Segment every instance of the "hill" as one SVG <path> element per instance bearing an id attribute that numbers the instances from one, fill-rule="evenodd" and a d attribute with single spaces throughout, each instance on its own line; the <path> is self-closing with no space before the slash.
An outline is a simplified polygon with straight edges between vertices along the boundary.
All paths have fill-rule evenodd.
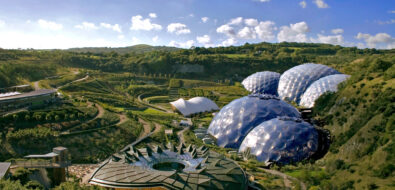
<path id="1" fill-rule="evenodd" d="M 177 93 L 191 93 L 210 94 L 214 97 L 218 95 L 219 90 L 231 91 L 230 85 L 237 84 L 245 77 L 255 72 L 266 70 L 282 72 L 296 65 L 308 62 L 313 62 L 328 65 L 346 74 L 351 75 L 350 79 L 340 87 L 338 92 L 325 95 L 319 99 L 314 110 L 314 117 L 326 129 L 330 130 L 333 138 L 329 153 L 323 158 L 313 163 L 308 162 L 293 166 L 280 167 L 280 170 L 303 181 L 312 189 L 394 189 L 395 169 L 395 95 L 395 50 L 358 49 L 353 47 L 345 47 L 321 44 L 295 43 L 280 43 L 276 44 L 261 43 L 232 47 L 181 49 L 173 51 L 148 51 L 143 53 L 131 52 L 126 53 L 104 52 L 89 53 L 73 51 L 0 50 L 0 86 L 16 85 L 22 82 L 28 82 L 63 73 L 72 72 L 70 68 L 91 71 L 95 78 L 81 84 L 72 85 L 64 89 L 76 97 L 82 94 L 91 102 L 101 102 L 106 109 L 131 108 L 137 109 L 133 113 L 142 115 L 146 113 L 140 111 L 143 105 L 133 98 L 142 92 L 149 91 L 160 100 L 169 96 L 167 86 L 172 78 L 183 79 L 195 79 L 220 82 L 222 86 L 211 86 L 206 82 L 201 82 L 209 86 L 179 89 Z M 29 129 L 19 133 L 15 126 L 27 127 L 12 120 L 15 124 L 9 128 L 17 131 L 2 134 L 3 142 L 13 138 L 15 144 L 8 145 L 16 146 L 19 139 L 31 135 Z M 114 138 L 120 137 L 120 131 L 113 131 L 113 136 L 106 136 L 104 130 L 100 134 L 103 142 L 88 145 L 99 148 L 100 143 L 113 143 Z M 181 72 L 176 69 L 180 66 L 197 65 L 203 68 L 203 72 Z M 220 93 L 219 101 L 228 102 L 238 97 L 227 93 Z M 113 146 L 100 153 L 100 158 L 104 157 L 118 147 Z M 75 136 L 69 145 L 77 144 L 82 140 Z M 37 125 L 43 126 L 49 122 L 40 120 Z M 41 143 L 41 135 L 32 135 Z M 91 157 L 80 158 L 85 161 L 95 160 Z M 3 158 L 9 158 L 11 153 L 6 153 Z M 74 99 L 75 105 L 84 105 Z M 67 117 L 67 123 L 74 121 Z M 41 133 L 48 134 L 41 128 Z M 128 92 L 131 97 L 123 95 Z M 143 46 L 139 49 L 151 48 Z M 162 118 L 172 118 L 158 115 Z M 108 74 L 112 78 L 105 78 Z M 54 142 L 58 142 L 54 136 Z"/>
<path id="2" fill-rule="evenodd" d="M 113 48 L 109 47 L 93 47 L 75 48 L 71 48 L 65 51 L 67 51 L 81 53 L 85 53 L 89 52 L 94 53 L 106 53 L 115 52 L 120 54 L 133 53 L 140 54 L 149 52 L 154 51 L 161 51 L 170 52 L 179 50 L 180 49 L 175 47 L 157 46 L 152 46 L 144 44 L 138 44 L 140 45 L 136 45 L 127 47 L 117 47 Z"/>

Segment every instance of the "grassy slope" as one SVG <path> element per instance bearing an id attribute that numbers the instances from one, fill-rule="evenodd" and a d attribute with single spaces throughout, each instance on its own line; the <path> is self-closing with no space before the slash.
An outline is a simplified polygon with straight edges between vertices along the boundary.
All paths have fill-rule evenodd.
<path id="1" fill-rule="evenodd" d="M 335 160 L 340 160 L 344 161 L 347 169 L 340 169 L 333 173 L 331 180 L 335 186 L 340 186 L 351 181 L 356 189 L 371 188 L 373 184 L 384 189 L 389 189 L 394 188 L 394 148 L 395 139 L 394 136 L 394 121 L 395 117 L 394 113 L 395 101 L 394 56 L 377 57 L 391 63 L 378 69 L 379 62 L 372 58 L 360 59 L 345 66 L 344 69 L 350 71 L 352 76 L 348 82 L 340 89 L 338 93 L 325 96 L 318 100 L 316 110 L 319 118 L 323 118 L 326 122 L 325 128 L 329 129 L 334 137 L 330 152 L 324 157 L 323 161 L 328 162 Z"/>

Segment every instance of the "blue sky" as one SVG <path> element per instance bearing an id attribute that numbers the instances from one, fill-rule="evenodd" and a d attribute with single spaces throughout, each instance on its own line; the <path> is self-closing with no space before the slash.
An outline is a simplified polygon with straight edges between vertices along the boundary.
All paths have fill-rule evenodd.
<path id="1" fill-rule="evenodd" d="M 395 48 L 395 1 L 391 0 L 143 0 L 30 0 L 0 0 L 0 48 L 29 48 L 42 49 L 57 48 L 62 49 L 74 47 L 119 47 L 139 44 L 162 45 L 186 48 L 193 46 L 211 47 L 235 45 L 241 45 L 245 43 L 272 42 L 280 42 L 284 41 L 295 42 L 329 43 L 338 45 L 386 49 Z"/>

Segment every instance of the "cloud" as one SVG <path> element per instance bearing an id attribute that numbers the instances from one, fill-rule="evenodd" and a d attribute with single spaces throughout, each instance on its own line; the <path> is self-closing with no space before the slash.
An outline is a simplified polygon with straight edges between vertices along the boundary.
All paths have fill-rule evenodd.
<path id="1" fill-rule="evenodd" d="M 157 18 L 157 17 L 156 13 L 149 13 L 149 17 L 153 18 Z"/>
<path id="2" fill-rule="evenodd" d="M 41 28 L 48 29 L 48 30 L 52 30 L 56 31 L 61 30 L 63 29 L 63 25 L 61 24 L 59 24 L 55 22 L 45 20 L 41 19 L 40 18 L 37 22 Z"/>
<path id="3" fill-rule="evenodd" d="M 341 34 L 345 31 L 343 29 L 339 28 L 335 29 L 333 29 L 330 31 L 334 34 Z"/>
<path id="4" fill-rule="evenodd" d="M 202 35 L 204 36 L 197 36 L 196 39 L 198 42 L 199 43 L 203 44 L 207 44 L 211 42 L 210 36 L 206 35 Z"/>
<path id="5" fill-rule="evenodd" d="M 388 21 L 378 21 L 378 24 L 382 25 L 389 24 L 394 24 L 395 23 L 395 19 L 392 19 Z"/>
<path id="6" fill-rule="evenodd" d="M 260 39 L 264 41 L 270 41 L 274 39 L 275 37 L 274 31 L 278 29 L 275 27 L 275 23 L 271 21 L 261 21 L 258 26 L 255 27 L 255 31 Z"/>
<path id="7" fill-rule="evenodd" d="M 0 30 L 0 47 L 10 49 L 24 48 L 47 49 L 64 49 L 76 47 L 118 47 L 127 46 L 131 44 L 123 40 L 115 39 L 110 39 L 98 38 L 93 36 L 75 35 L 71 35 L 67 33 L 44 33 L 41 31 L 35 31 L 27 32 L 23 29 L 12 29 L 8 30 Z"/>
<path id="8" fill-rule="evenodd" d="M 95 23 L 85 22 L 80 23 L 82 24 L 76 25 L 75 24 L 75 28 L 86 30 L 95 30 L 99 28 L 99 27 L 94 24 Z"/>
<path id="9" fill-rule="evenodd" d="M 144 31 L 158 30 L 158 31 L 162 29 L 162 26 L 158 24 L 152 23 L 151 24 L 151 20 L 149 18 L 143 19 L 144 18 L 140 15 L 136 15 L 131 18 L 132 26 L 129 28 L 132 30 L 146 30 Z"/>
<path id="10" fill-rule="evenodd" d="M 270 0 L 257 0 L 260 2 L 270 2 Z"/>
<path id="11" fill-rule="evenodd" d="M 323 1 L 325 0 L 313 0 L 313 3 L 316 4 L 317 7 L 320 8 L 329 8 L 329 5 L 328 4 Z"/>
<path id="12" fill-rule="evenodd" d="M 125 36 L 123 35 L 118 35 L 118 39 L 124 39 Z"/>
<path id="13" fill-rule="evenodd" d="M 167 31 L 170 33 L 174 33 L 178 35 L 183 34 L 187 34 L 191 32 L 189 28 L 184 24 L 180 23 L 172 23 L 167 26 Z"/>
<path id="14" fill-rule="evenodd" d="M 238 25 L 242 23 L 243 22 L 243 18 L 242 17 L 239 17 L 231 19 L 231 21 L 227 24 L 230 25 Z"/>
<path id="15" fill-rule="evenodd" d="M 257 19 L 249 18 L 248 19 L 244 19 L 245 24 L 248 26 L 257 26 L 258 24 L 258 20 Z"/>
<path id="16" fill-rule="evenodd" d="M 233 38 L 230 38 L 226 40 L 221 43 L 220 46 L 225 46 L 223 47 L 230 46 L 231 46 L 237 43 L 237 40 Z"/>
<path id="17" fill-rule="evenodd" d="M 324 36 L 326 35 L 317 34 L 318 37 L 314 39 L 313 37 L 311 40 L 311 42 L 316 43 L 322 43 L 338 45 L 343 45 L 344 43 L 344 39 L 342 35 L 332 35 Z"/>
<path id="18" fill-rule="evenodd" d="M 110 29 L 117 32 L 122 33 L 121 27 L 117 24 L 112 25 L 107 23 L 100 23 L 100 26 L 104 28 Z"/>
<path id="19" fill-rule="evenodd" d="M 0 28 L 4 27 L 6 25 L 5 21 L 1 20 L 0 21 Z"/>
<path id="20" fill-rule="evenodd" d="M 256 39 L 258 38 L 264 41 L 270 41 L 274 39 L 275 38 L 274 31 L 277 30 L 277 29 L 274 22 L 270 21 L 262 21 L 260 22 L 256 19 L 252 18 L 242 19 L 242 17 L 236 17 L 238 18 L 231 19 L 231 21 L 217 28 L 217 33 L 222 33 L 229 37 L 228 43 L 233 41 L 229 39 L 233 39 L 235 42 L 237 38 L 246 39 Z"/>
<path id="21" fill-rule="evenodd" d="M 390 14 L 395 14 L 395 10 L 391 10 L 393 11 L 389 11 Z"/>
<path id="22" fill-rule="evenodd" d="M 218 33 L 222 33 L 228 36 L 235 36 L 235 32 L 233 27 L 232 27 L 227 24 L 223 24 L 225 25 L 222 25 L 216 29 L 217 34 Z"/>
<path id="23" fill-rule="evenodd" d="M 294 23 L 296 24 L 290 24 L 290 26 L 283 26 L 280 28 L 280 32 L 277 34 L 277 38 L 279 42 L 287 41 L 288 42 L 308 42 L 308 37 L 307 39 L 306 33 L 309 32 L 309 28 L 306 22 L 302 21 L 304 22 Z"/>
<path id="24" fill-rule="evenodd" d="M 306 8 L 307 5 L 306 0 L 305 2 L 304 0 L 299 3 L 299 4 L 302 8 Z"/>
<path id="25" fill-rule="evenodd" d="M 195 42 L 194 40 L 189 40 L 185 42 L 181 42 L 171 41 L 168 45 L 170 46 L 184 48 L 189 48 L 193 46 Z"/>
<path id="26" fill-rule="evenodd" d="M 395 38 L 391 37 L 389 34 L 385 33 L 377 33 L 376 35 L 372 35 L 364 33 L 358 33 L 355 39 L 364 40 L 368 48 L 383 48 L 390 49 L 395 48 Z"/>
<path id="27" fill-rule="evenodd" d="M 202 17 L 201 19 L 203 23 L 204 23 L 208 22 L 209 18 L 207 17 Z"/>
<path id="28" fill-rule="evenodd" d="M 157 42 L 159 38 L 158 36 L 154 36 L 152 39 L 153 42 Z"/>
<path id="29" fill-rule="evenodd" d="M 256 39 L 256 34 L 253 28 L 247 27 L 245 27 L 241 29 L 238 33 L 238 37 L 244 39 Z"/>

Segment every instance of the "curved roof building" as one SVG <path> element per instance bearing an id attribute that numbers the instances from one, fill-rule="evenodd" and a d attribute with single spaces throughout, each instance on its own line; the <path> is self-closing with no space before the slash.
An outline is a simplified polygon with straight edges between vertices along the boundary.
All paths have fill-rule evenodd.
<path id="1" fill-rule="evenodd" d="M 243 152 L 249 149 L 251 155 L 256 156 L 257 160 L 266 163 L 273 162 L 282 164 L 286 164 L 300 161 L 308 158 L 314 154 L 318 148 L 318 140 L 319 136 L 318 133 L 314 127 L 300 119 L 283 117 L 285 118 L 276 118 L 262 123 L 253 129 L 246 137 L 243 141 L 239 149 L 239 152 Z"/>
<path id="2" fill-rule="evenodd" d="M 336 92 L 338 84 L 339 84 L 349 78 L 349 75 L 341 74 L 336 74 L 334 75 L 330 75 L 322 78 L 316 81 L 308 87 L 304 94 L 301 97 L 300 105 L 308 108 L 312 108 L 314 105 L 316 100 L 323 94 L 327 92 Z"/>
<path id="3" fill-rule="evenodd" d="M 192 115 L 198 113 L 210 111 L 219 110 L 219 107 L 211 100 L 207 98 L 203 97 L 195 97 L 188 100 L 185 100 L 181 98 L 175 101 L 169 103 L 174 107 L 172 108 L 174 108 L 178 110 L 182 115 L 187 116 Z"/>
<path id="4" fill-rule="evenodd" d="M 88 183 L 101 186 L 118 189 L 172 189 L 176 190 L 187 189 L 213 189 L 242 190 L 247 189 L 247 179 L 244 172 L 237 163 L 217 153 L 211 151 L 206 147 L 203 146 L 198 148 L 193 145 L 186 146 L 183 144 L 177 146 L 169 144 L 165 146 L 148 147 L 140 149 L 130 146 L 118 153 L 113 155 L 110 159 L 106 160 L 93 174 Z"/>
<path id="5" fill-rule="evenodd" d="M 258 72 L 249 76 L 242 81 L 242 85 L 243 85 L 245 89 L 252 93 L 268 94 L 277 95 L 277 91 L 278 83 L 280 78 L 280 74 L 275 72 L 265 71 L 263 72 Z"/>
<path id="6" fill-rule="evenodd" d="M 302 95 L 305 91 L 312 83 L 321 78 L 330 75 L 337 74 L 341 74 L 337 71 L 329 67 L 324 65 L 311 63 L 306 64 L 298 65 L 284 72 L 281 76 L 279 81 L 278 90 L 278 94 L 282 100 L 293 101 L 299 103 Z"/>
<path id="7" fill-rule="evenodd" d="M 239 148 L 239 146 L 248 132 L 261 123 L 279 116 L 300 117 L 300 114 L 296 108 L 272 95 L 253 94 L 233 101 L 221 109 L 218 114 L 214 117 L 208 129 L 208 133 L 215 137 L 217 141 L 217 145 L 221 147 L 232 148 Z"/>

